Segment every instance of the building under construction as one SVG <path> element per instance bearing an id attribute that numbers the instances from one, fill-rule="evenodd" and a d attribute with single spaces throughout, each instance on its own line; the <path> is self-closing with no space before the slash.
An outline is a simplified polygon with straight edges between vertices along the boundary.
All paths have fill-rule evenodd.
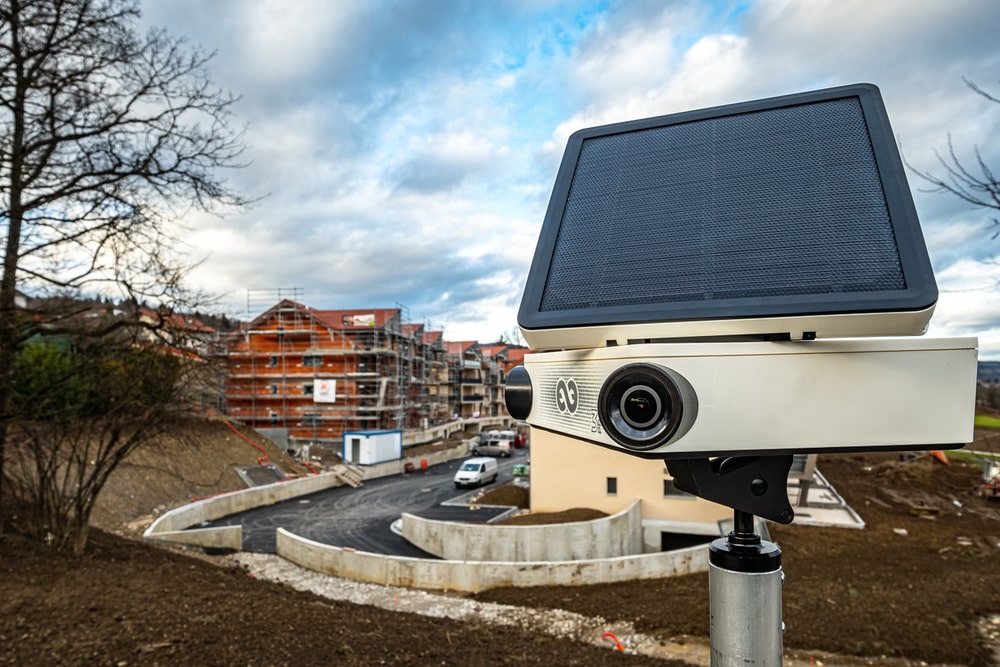
<path id="1" fill-rule="evenodd" d="M 439 331 L 427 331 L 423 325 L 402 322 L 402 309 L 318 310 L 284 298 L 234 333 L 227 346 L 227 375 L 224 410 L 231 416 L 293 448 L 310 443 L 340 446 L 345 433 L 393 430 L 419 432 L 457 418 L 506 417 L 502 397 L 506 355 L 504 346 L 491 346 L 486 356 L 477 343 L 447 343 Z"/>

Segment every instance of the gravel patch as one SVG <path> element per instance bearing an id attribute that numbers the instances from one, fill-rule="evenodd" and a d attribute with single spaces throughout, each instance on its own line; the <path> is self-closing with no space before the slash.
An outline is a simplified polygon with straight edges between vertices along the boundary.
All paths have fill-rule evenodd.
<path id="1" fill-rule="evenodd" d="M 700 667 L 710 665 L 708 647 L 703 645 L 665 642 L 636 631 L 631 623 L 611 622 L 599 617 L 589 617 L 563 610 L 535 609 L 481 602 L 453 595 L 355 581 L 311 571 L 271 554 L 239 552 L 231 557 L 234 564 L 255 578 L 287 585 L 297 590 L 311 592 L 325 598 L 433 617 L 509 626 L 604 647 L 610 649 L 657 657 L 678 659 Z"/>

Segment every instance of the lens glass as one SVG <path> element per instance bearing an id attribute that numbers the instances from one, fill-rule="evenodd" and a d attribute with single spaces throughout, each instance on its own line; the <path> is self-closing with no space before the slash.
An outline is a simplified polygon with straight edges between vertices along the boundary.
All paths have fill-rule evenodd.
<path id="1" fill-rule="evenodd" d="M 683 399 L 671 371 L 654 364 L 634 363 L 620 367 L 605 379 L 598 400 L 600 424 L 612 442 L 634 452 L 649 451 L 668 443 L 680 426 L 684 411 Z"/>
<path id="2" fill-rule="evenodd" d="M 621 413 L 627 423 L 635 428 L 643 429 L 655 423 L 661 416 L 662 406 L 659 396 L 653 389 L 643 385 L 631 386 L 624 392 L 621 399 Z"/>

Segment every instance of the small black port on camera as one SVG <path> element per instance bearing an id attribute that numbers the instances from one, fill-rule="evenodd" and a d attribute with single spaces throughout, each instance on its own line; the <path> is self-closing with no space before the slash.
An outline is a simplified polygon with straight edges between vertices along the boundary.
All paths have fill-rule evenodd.
<path id="1" fill-rule="evenodd" d="M 684 409 L 684 403 L 681 390 L 669 371 L 659 366 L 639 363 L 623 366 L 607 378 L 602 387 L 599 398 L 599 416 L 605 432 L 617 443 L 628 449 L 642 451 L 653 449 L 669 441 L 676 433 L 681 423 Z"/>

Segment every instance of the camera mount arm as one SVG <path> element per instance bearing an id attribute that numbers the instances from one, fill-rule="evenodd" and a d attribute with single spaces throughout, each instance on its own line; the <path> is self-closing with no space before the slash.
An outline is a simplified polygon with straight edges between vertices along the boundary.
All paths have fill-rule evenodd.
<path id="1" fill-rule="evenodd" d="M 787 482 L 793 459 L 791 454 L 775 456 L 723 457 L 715 458 L 666 460 L 666 466 L 678 489 L 733 509 L 783 524 L 790 524 L 795 517 L 787 495 Z"/>

